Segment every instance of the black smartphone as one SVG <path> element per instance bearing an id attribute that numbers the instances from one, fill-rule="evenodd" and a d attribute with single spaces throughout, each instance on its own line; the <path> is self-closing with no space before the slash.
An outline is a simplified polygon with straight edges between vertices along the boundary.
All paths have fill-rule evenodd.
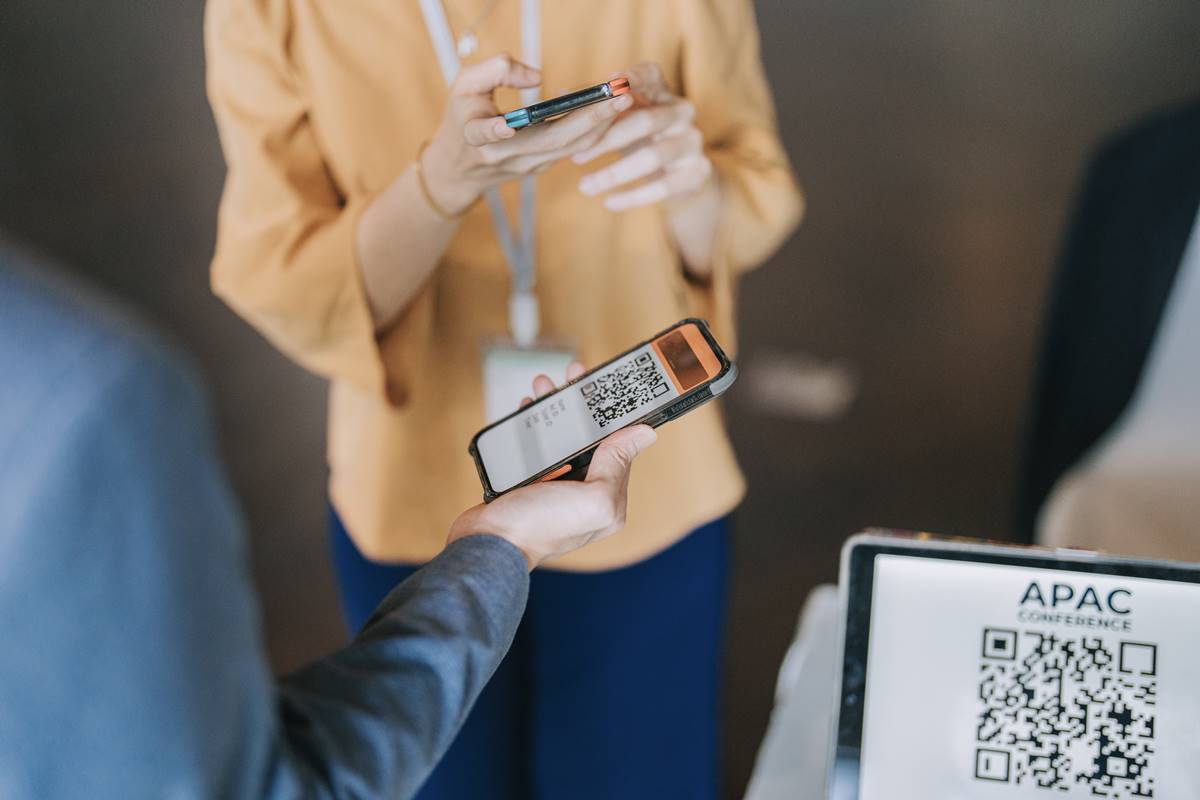
<path id="1" fill-rule="evenodd" d="M 725 392 L 736 381 L 737 367 L 726 355 L 703 320 L 687 318 L 527 406 L 479 431 L 473 438 L 468 449 L 475 462 L 487 502 L 515 488 L 545 480 L 585 478 L 592 454 L 602 439 L 618 429 L 640 423 L 655 427 L 682 415 Z"/>
<path id="2" fill-rule="evenodd" d="M 573 92 L 506 113 L 504 119 L 509 127 L 517 129 L 549 120 L 579 108 L 630 92 L 629 80 L 622 77 L 584 89 Z"/>

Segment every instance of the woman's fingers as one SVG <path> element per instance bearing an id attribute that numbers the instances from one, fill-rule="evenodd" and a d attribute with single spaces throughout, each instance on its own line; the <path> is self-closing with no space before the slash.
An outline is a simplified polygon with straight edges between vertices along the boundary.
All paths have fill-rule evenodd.
<path id="1" fill-rule="evenodd" d="M 672 103 L 636 110 L 612 125 L 597 143 L 574 156 L 573 160 L 578 164 L 584 164 L 604 154 L 625 148 L 636 142 L 674 127 L 690 124 L 694 116 L 694 108 L 690 102 L 683 100 L 677 100 Z"/>
<path id="2" fill-rule="evenodd" d="M 541 374 L 535 377 L 533 384 L 533 390 L 537 398 L 541 398 L 555 390 L 555 386 L 548 376 Z M 578 361 L 572 360 L 566 370 L 566 381 L 570 382 L 581 376 L 585 371 L 584 365 Z M 526 396 L 521 401 L 519 407 L 523 409 L 534 402 L 534 397 Z"/>
<path id="3" fill-rule="evenodd" d="M 536 398 L 541 398 L 555 390 L 555 384 L 549 377 L 543 374 L 539 374 L 533 381 L 533 388 Z"/>
<path id="4" fill-rule="evenodd" d="M 517 132 L 508 126 L 503 118 L 498 116 L 468 120 L 463 127 L 463 135 L 467 144 L 478 147 L 501 142 L 514 136 Z"/>
<path id="5" fill-rule="evenodd" d="M 497 113 L 490 96 L 496 88 L 503 86 L 519 88 L 527 88 L 538 85 L 541 80 L 540 72 L 535 68 L 518 61 L 505 53 L 461 69 L 451 89 L 451 102 L 458 103 L 460 119 L 467 119 L 463 129 L 463 136 L 467 143 L 474 146 L 481 146 L 510 139 L 515 133 Z"/>
<path id="6" fill-rule="evenodd" d="M 605 193 L 615 188 L 652 175 L 674 163 L 703 152 L 702 135 L 694 128 L 688 128 L 682 135 L 669 137 L 647 144 L 607 167 L 584 177 L 578 185 L 584 194 L 591 196 Z"/>
<path id="7" fill-rule="evenodd" d="M 712 174 L 712 165 L 708 158 L 701 154 L 677 163 L 669 169 L 664 171 L 660 177 L 628 191 L 615 193 L 605 199 L 605 207 L 613 211 L 622 211 L 663 201 L 670 198 L 692 193 L 700 189 Z"/>
<path id="8" fill-rule="evenodd" d="M 671 197 L 671 191 L 665 177 L 647 183 L 625 192 L 617 193 L 605 199 L 605 207 L 612 211 L 624 211 L 661 202 Z"/>
<path id="9" fill-rule="evenodd" d="M 556 150 L 512 157 L 503 163 L 504 169 L 514 175 L 539 174 L 563 159 L 592 145 L 599 140 L 607 128 L 611 121 L 604 125 L 598 126 L 567 146 Z"/>
<path id="10" fill-rule="evenodd" d="M 498 87 L 529 88 L 540 84 L 541 74 L 539 70 L 516 60 L 507 54 L 500 54 L 473 65 L 461 68 L 451 89 L 452 95 L 466 95 L 489 94 Z"/>
<path id="11" fill-rule="evenodd" d="M 472 176 L 471 180 L 484 187 L 506 180 L 543 171 L 560 159 L 576 154 L 576 163 L 585 163 L 605 153 L 620 150 L 649 137 L 671 138 L 690 128 L 694 110 L 689 102 L 673 97 L 657 64 L 641 64 L 625 73 L 634 91 L 575 111 L 545 125 L 534 126 L 519 131 L 509 127 L 492 101 L 492 92 L 500 86 L 527 88 L 540 84 L 541 72 L 504 54 L 461 69 L 452 87 L 448 112 L 439 140 L 456 152 L 459 171 Z M 650 175 L 684 155 L 678 143 L 668 143 L 632 160 L 624 159 L 617 170 L 603 171 L 585 183 L 587 193 L 596 194 Z M 637 102 L 652 104 L 648 107 L 625 115 Z"/>
<path id="12" fill-rule="evenodd" d="M 652 103 L 663 103 L 668 102 L 673 98 L 660 65 L 653 62 L 643 62 L 623 73 L 618 74 L 629 79 L 631 91 Z"/>
<path id="13" fill-rule="evenodd" d="M 554 122 L 522 129 L 517 136 L 488 148 L 486 158 L 491 164 L 528 155 L 525 166 L 530 168 L 548 160 L 556 160 L 570 154 L 572 145 L 598 128 L 606 127 L 621 113 L 629 108 L 633 101 L 628 95 L 623 95 L 573 111 Z"/>

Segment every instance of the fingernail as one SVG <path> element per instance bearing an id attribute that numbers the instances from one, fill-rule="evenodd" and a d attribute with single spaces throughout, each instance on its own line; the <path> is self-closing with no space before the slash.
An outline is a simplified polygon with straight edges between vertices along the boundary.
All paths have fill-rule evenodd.
<path id="1" fill-rule="evenodd" d="M 632 105 L 633 99 L 630 95 L 626 94 L 617 97 L 613 104 L 618 111 L 624 111 Z"/>
<path id="2" fill-rule="evenodd" d="M 595 182 L 589 178 L 585 178 L 580 181 L 579 185 L 580 191 L 589 196 L 594 195 L 597 189 Z"/>
<path id="3" fill-rule="evenodd" d="M 586 163 L 590 159 L 589 155 L 585 152 L 581 152 L 572 156 L 572 161 L 577 164 L 582 164 Z"/>

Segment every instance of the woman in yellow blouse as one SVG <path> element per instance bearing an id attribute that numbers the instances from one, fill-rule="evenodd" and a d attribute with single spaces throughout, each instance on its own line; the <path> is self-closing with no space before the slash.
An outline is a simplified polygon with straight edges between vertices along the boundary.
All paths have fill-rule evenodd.
<path id="1" fill-rule="evenodd" d="M 732 348 L 737 275 L 765 260 L 792 230 L 800 215 L 801 200 L 778 137 L 750 0 L 621 0 L 545 3 L 540 13 L 541 71 L 496 54 L 521 51 L 523 3 L 512 0 L 444 0 L 446 15 L 463 43 L 476 45 L 449 91 L 418 0 L 210 0 L 206 22 L 210 94 L 228 166 L 212 274 L 214 290 L 291 358 L 331 380 L 329 452 L 333 547 L 348 616 L 356 625 L 407 570 L 437 553 L 451 520 L 482 493 L 465 445 L 485 422 L 480 342 L 508 329 L 509 267 L 481 194 L 497 185 L 512 220 L 520 203 L 518 178 L 536 173 L 536 283 L 544 334 L 573 341 L 583 362 L 598 363 L 685 316 L 704 316 L 725 346 Z M 715 797 L 720 666 L 727 517 L 745 488 L 716 407 L 708 407 L 664 428 L 630 486 L 628 527 L 622 534 L 557 562 L 558 571 L 535 577 L 528 614 L 516 645 L 422 797 Z M 604 79 L 622 69 L 636 90 L 550 123 L 513 133 L 496 114 L 521 105 L 514 90 L 546 82 L 544 97 Z"/>

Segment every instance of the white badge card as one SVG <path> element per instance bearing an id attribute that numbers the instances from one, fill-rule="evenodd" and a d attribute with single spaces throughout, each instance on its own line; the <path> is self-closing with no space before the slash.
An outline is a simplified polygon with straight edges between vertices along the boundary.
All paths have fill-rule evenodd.
<path id="1" fill-rule="evenodd" d="M 545 346 L 521 348 L 509 344 L 489 343 L 483 350 L 483 375 L 484 397 L 486 419 L 489 424 L 509 415 L 518 409 L 522 398 L 532 396 L 532 385 L 534 378 L 541 374 L 547 375 L 557 386 L 565 382 L 567 367 L 575 357 L 573 349 L 563 346 Z"/>

